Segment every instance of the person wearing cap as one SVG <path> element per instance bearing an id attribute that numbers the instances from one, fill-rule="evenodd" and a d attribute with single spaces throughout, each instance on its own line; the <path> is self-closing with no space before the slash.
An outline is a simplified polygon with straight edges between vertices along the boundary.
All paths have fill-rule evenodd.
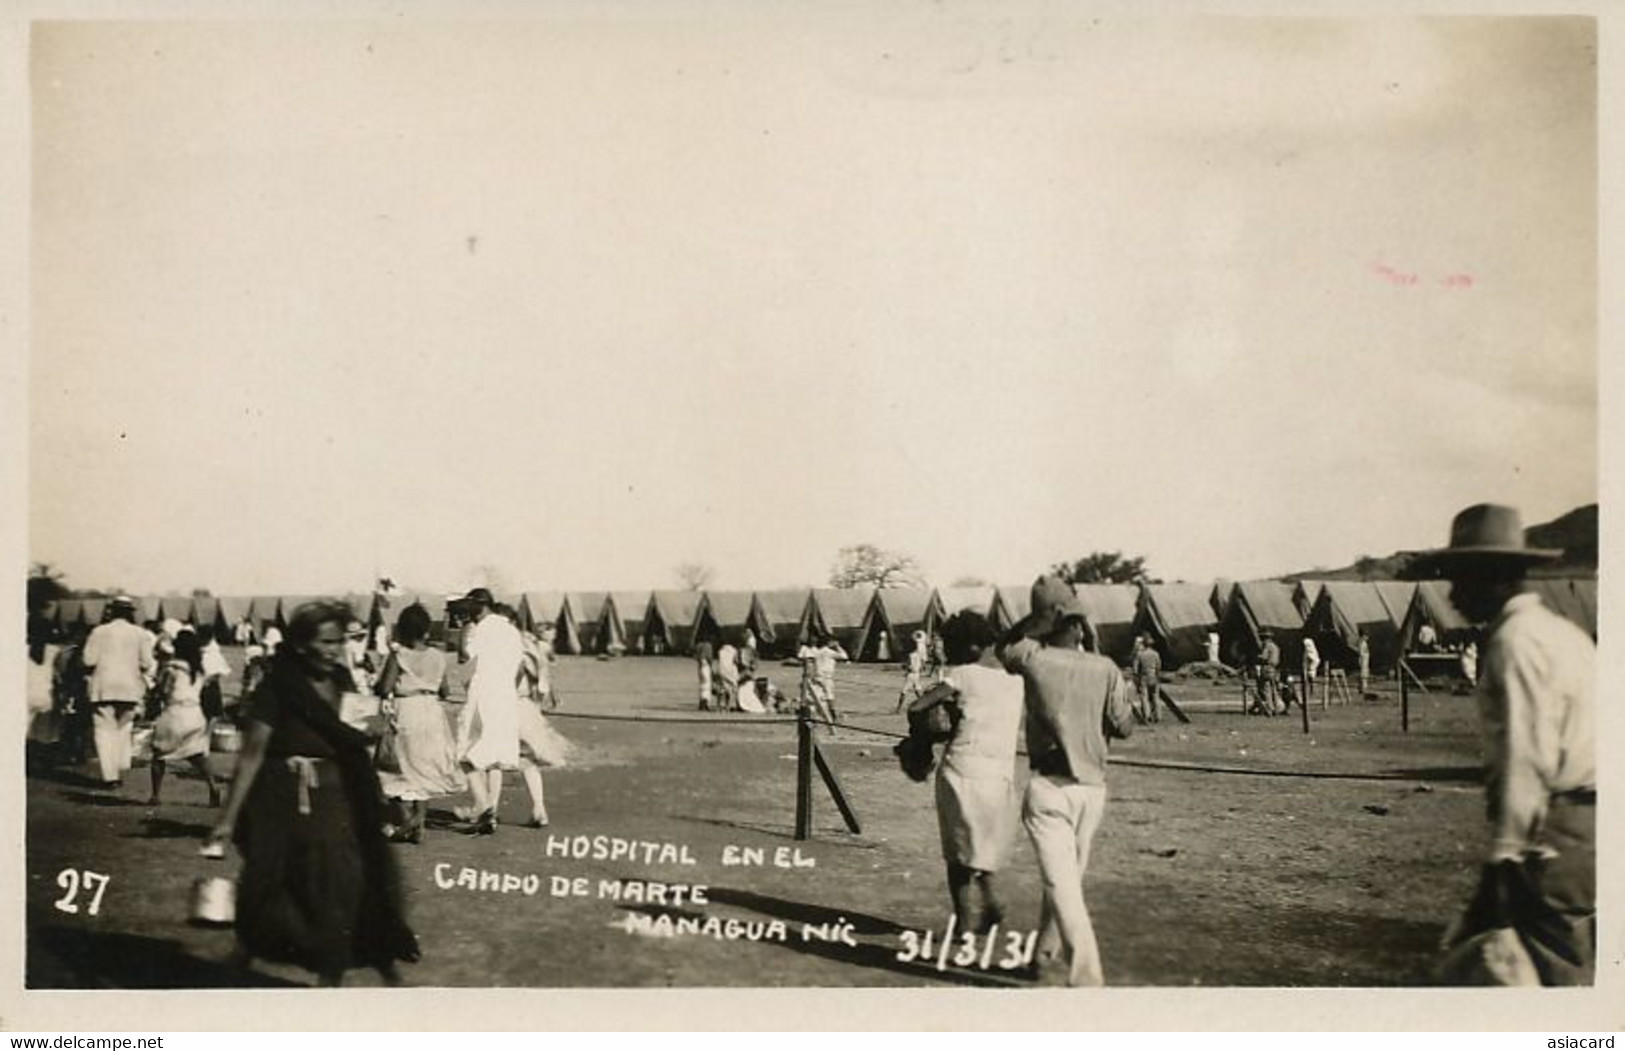
<path id="1" fill-rule="evenodd" d="M 135 602 L 127 596 L 118 596 L 109 603 L 109 619 L 90 633 L 81 659 L 90 672 L 89 698 L 93 708 L 93 735 L 104 788 L 119 788 L 123 772 L 132 767 L 132 730 L 137 708 L 144 700 L 156 668 L 152 645 L 146 631 L 136 624 Z"/>
<path id="2" fill-rule="evenodd" d="M 1411 564 L 1413 573 L 1451 581 L 1451 601 L 1469 622 L 1485 625 L 1477 700 L 1483 734 L 1489 845 L 1477 893 L 1447 939 L 1446 980 L 1466 980 L 1466 974 L 1452 973 L 1449 952 L 1474 935 L 1509 926 L 1516 932 L 1534 976 L 1543 985 L 1592 985 L 1595 955 L 1595 731 L 1596 657 L 1593 639 L 1525 588 L 1529 568 L 1558 558 L 1562 552 L 1529 548 L 1516 509 L 1483 503 L 1462 511 L 1452 522 L 1449 546 L 1422 553 Z"/>
<path id="3" fill-rule="evenodd" d="M 1126 738 L 1133 732 L 1133 708 L 1121 672 L 1111 659 L 1080 649 L 1087 630 L 1085 611 L 1068 583 L 1048 575 L 1034 582 L 1030 614 L 1012 627 L 996 651 L 1007 670 L 1023 678 L 1027 750 L 1032 771 L 1023 800 L 1022 821 L 1035 847 L 1043 886 L 1043 903 L 1038 948 L 1041 969 L 1064 965 L 1066 985 L 1098 986 L 1105 982 L 1098 945 L 1082 890 L 1093 840 L 1102 820 L 1107 797 L 1106 770 L 1109 737 Z"/>
<path id="4" fill-rule="evenodd" d="M 1257 710 L 1266 715 L 1286 714 L 1287 708 L 1280 691 L 1279 670 L 1281 659 L 1281 651 L 1273 636 L 1273 631 L 1266 627 L 1259 631 L 1260 646 L 1254 667 L 1254 676 L 1257 693 Z"/>
<path id="5" fill-rule="evenodd" d="M 1160 723 L 1160 678 L 1162 666 L 1161 656 L 1148 636 L 1136 636 L 1136 648 L 1131 665 L 1137 694 L 1144 717 L 1148 723 Z"/>

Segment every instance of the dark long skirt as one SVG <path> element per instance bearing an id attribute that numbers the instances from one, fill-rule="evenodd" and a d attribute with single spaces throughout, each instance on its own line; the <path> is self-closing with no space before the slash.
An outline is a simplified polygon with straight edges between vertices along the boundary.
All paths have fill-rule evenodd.
<path id="1" fill-rule="evenodd" d="M 267 756 L 246 803 L 238 839 L 244 858 L 237 899 L 237 937 L 245 952 L 256 958 L 296 964 L 319 974 L 334 974 L 353 967 L 388 967 L 394 959 L 416 959 L 416 945 L 400 914 L 397 879 L 372 806 L 356 806 L 357 786 L 348 786 L 340 764 L 326 760 L 318 765 L 318 785 L 308 790 L 309 814 L 300 813 L 299 778 L 280 756 Z"/>

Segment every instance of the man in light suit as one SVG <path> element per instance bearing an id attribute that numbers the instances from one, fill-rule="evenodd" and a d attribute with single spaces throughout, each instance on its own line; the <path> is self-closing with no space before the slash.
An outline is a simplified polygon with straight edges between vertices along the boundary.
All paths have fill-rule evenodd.
<path id="1" fill-rule="evenodd" d="M 148 681 L 156 666 L 149 634 L 135 623 L 135 605 L 132 599 L 120 595 L 109 603 L 109 620 L 92 631 L 85 645 L 82 661 L 90 671 L 89 699 L 93 707 L 93 734 L 103 786 L 112 790 L 120 787 L 122 774 L 132 766 L 132 727 L 138 707 L 146 697 Z"/>

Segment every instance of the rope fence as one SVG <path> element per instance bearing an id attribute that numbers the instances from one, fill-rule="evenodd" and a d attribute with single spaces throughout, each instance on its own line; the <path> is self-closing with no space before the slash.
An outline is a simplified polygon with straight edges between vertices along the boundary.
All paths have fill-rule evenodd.
<path id="1" fill-rule="evenodd" d="M 1383 783 L 1423 781 L 1427 779 L 1399 773 L 1361 773 L 1288 769 L 1270 769 L 1128 757 L 1113 757 L 1108 761 L 1112 766 L 1238 776 Z M 729 717 L 695 717 L 549 712 L 546 717 L 553 718 L 707 726 L 718 725 L 796 725 L 799 720 L 793 716 Z M 907 734 L 838 721 L 828 723 L 811 719 L 812 726 L 826 726 L 893 740 L 907 739 Z M 1028 755 L 1024 748 L 1017 748 L 1017 758 Z"/>

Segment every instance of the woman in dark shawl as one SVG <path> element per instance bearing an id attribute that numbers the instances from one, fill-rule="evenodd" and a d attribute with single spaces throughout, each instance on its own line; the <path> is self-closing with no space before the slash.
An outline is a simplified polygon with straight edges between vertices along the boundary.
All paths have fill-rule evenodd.
<path id="1" fill-rule="evenodd" d="M 248 701 L 243 749 L 221 820 L 210 836 L 215 843 L 234 838 L 244 860 L 237 895 L 236 925 L 240 956 L 297 964 L 317 973 L 321 985 L 338 986 L 346 969 L 372 966 L 391 984 L 398 981 L 394 961 L 419 959 L 417 941 L 403 918 L 398 872 L 383 833 L 384 804 L 369 752 L 372 737 L 340 720 L 341 697 L 354 689 L 344 664 L 345 627 L 351 615 L 346 605 L 316 601 L 297 609 L 288 627 L 287 642 Z"/>

